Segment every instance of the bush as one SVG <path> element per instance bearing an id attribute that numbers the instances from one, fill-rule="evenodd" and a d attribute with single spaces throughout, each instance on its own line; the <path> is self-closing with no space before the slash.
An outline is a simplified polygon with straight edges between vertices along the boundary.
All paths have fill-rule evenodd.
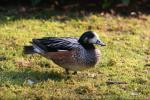
<path id="1" fill-rule="evenodd" d="M 0 5 L 1 4 L 4 5 L 1 2 L 5 3 L 6 4 L 12 4 L 10 3 L 17 4 L 15 3 L 20 4 L 25 4 L 33 6 L 37 6 L 39 5 L 46 4 L 48 6 L 55 5 L 53 6 L 62 7 L 68 5 L 73 5 L 77 4 L 78 6 L 76 7 L 84 7 L 91 6 L 91 5 L 101 9 L 106 9 L 114 7 L 117 5 L 127 6 L 132 5 L 137 5 L 143 3 L 148 4 L 144 2 L 149 2 L 149 0 L 0 0 Z"/>

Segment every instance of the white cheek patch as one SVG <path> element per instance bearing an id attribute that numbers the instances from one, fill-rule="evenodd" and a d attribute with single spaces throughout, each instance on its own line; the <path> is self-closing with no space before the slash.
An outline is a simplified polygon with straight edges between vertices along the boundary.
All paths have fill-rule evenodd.
<path id="1" fill-rule="evenodd" d="M 93 37 L 92 39 L 89 39 L 89 43 L 96 43 L 97 39 L 97 37 Z"/>

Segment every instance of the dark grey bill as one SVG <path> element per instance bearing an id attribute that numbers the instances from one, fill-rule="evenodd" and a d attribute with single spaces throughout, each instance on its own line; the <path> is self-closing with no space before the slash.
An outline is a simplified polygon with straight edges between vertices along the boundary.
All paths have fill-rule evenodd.
<path id="1" fill-rule="evenodd" d="M 96 44 L 103 46 L 106 46 L 106 44 L 99 40 L 98 41 L 97 39 Z"/>

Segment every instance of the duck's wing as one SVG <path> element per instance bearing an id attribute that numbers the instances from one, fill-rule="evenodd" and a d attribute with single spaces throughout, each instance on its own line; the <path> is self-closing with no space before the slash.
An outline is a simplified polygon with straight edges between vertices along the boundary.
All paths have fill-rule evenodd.
<path id="1" fill-rule="evenodd" d="M 49 52 L 54 52 L 62 50 L 72 50 L 72 49 L 77 47 L 79 45 L 78 40 L 78 38 L 71 38 L 69 37 L 65 38 L 61 37 L 63 38 L 51 37 L 44 37 L 46 38 L 37 39 L 33 39 L 32 41 L 33 47 L 40 50 L 40 51 Z"/>

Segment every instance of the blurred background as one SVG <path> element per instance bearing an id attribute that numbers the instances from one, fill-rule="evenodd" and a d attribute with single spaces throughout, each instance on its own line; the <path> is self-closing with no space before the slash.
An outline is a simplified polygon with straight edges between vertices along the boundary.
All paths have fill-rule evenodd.
<path id="1" fill-rule="evenodd" d="M 10 7 L 12 6 L 19 7 L 18 10 L 20 7 L 20 11 L 24 12 L 30 8 L 36 7 L 36 9 L 40 9 L 49 8 L 57 10 L 79 10 L 96 11 L 107 11 L 114 14 L 116 11 L 121 13 L 122 14 L 127 15 L 131 14 L 129 13 L 135 11 L 138 15 L 141 12 L 149 13 L 150 11 L 150 1 L 148 0 L 12 0 L 0 0 L 0 6 L 1 6 L 0 10 L 4 10 L 3 7 Z"/>

